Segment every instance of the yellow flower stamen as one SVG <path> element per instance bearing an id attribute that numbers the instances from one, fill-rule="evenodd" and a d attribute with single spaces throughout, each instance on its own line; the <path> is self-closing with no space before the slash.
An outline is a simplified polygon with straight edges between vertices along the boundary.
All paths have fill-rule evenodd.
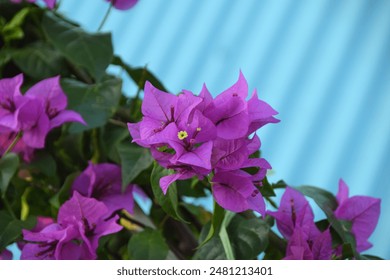
<path id="1" fill-rule="evenodd" d="M 188 137 L 188 133 L 185 131 L 179 131 L 178 133 L 178 137 L 181 141 L 182 140 Z"/>

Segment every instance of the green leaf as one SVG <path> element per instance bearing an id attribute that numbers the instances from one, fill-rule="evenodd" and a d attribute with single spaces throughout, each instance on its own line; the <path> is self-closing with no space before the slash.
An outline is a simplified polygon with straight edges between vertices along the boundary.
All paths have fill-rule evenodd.
<path id="1" fill-rule="evenodd" d="M 22 28 L 20 27 L 23 25 L 24 21 L 30 10 L 29 8 L 24 8 L 17 12 L 11 20 L 4 25 L 1 31 L 3 37 L 5 42 L 7 43 L 13 40 L 17 39 L 21 39 L 24 37 L 24 33 Z"/>
<path id="2" fill-rule="evenodd" d="M 234 250 L 236 259 L 256 259 L 258 255 L 266 249 L 268 245 L 268 239 L 270 227 L 265 221 L 259 218 L 253 218 L 246 220 L 240 216 L 236 215 L 229 225 L 228 229 L 230 240 Z"/>
<path id="3" fill-rule="evenodd" d="M 239 215 L 234 215 L 226 229 L 226 234 L 229 239 L 235 259 L 256 259 L 258 255 L 266 249 L 268 245 L 268 236 L 270 228 L 266 222 L 258 218 L 245 219 Z M 204 260 L 209 259 L 228 259 L 227 253 L 222 240 L 226 237 L 219 235 L 215 235 L 203 246 L 199 248 L 194 257 L 194 259 L 200 259 Z M 210 222 L 202 230 L 200 237 L 200 241 L 202 241 L 207 237 L 207 233 L 210 232 Z"/>
<path id="4" fill-rule="evenodd" d="M 193 259 L 198 260 L 225 260 L 227 259 L 223 245 L 221 240 L 218 235 L 213 237 L 206 243 L 201 247 L 198 249 L 193 258 Z M 211 225 L 211 223 L 209 223 L 205 226 L 204 226 L 201 232 L 200 237 L 200 242 L 203 243 L 203 242 L 207 236 L 210 231 Z"/>
<path id="5" fill-rule="evenodd" d="M 121 160 L 118 153 L 118 149 L 117 148 L 119 144 L 127 138 L 128 140 L 129 138 L 129 132 L 127 128 L 114 125 L 109 123 L 103 127 L 102 130 L 102 143 L 103 143 L 102 147 L 104 150 L 104 154 L 106 154 L 109 159 L 119 164 L 121 163 Z"/>
<path id="6" fill-rule="evenodd" d="M 161 177 L 166 176 L 173 173 L 169 170 L 164 168 L 155 162 L 154 161 L 154 166 L 151 175 L 150 180 L 152 188 L 153 193 L 157 202 L 162 208 L 165 212 L 175 219 L 183 222 L 187 222 L 182 218 L 179 208 L 179 205 L 177 191 L 177 187 L 175 183 L 172 183 L 168 189 L 168 190 L 165 196 L 160 187 L 160 183 L 159 182 Z"/>
<path id="7" fill-rule="evenodd" d="M 206 243 L 210 241 L 213 237 L 219 233 L 222 224 L 224 220 L 226 211 L 216 202 L 214 202 L 214 209 L 211 224 L 210 229 L 207 235 L 203 240 L 199 246 L 200 247 L 204 246 Z"/>
<path id="8" fill-rule="evenodd" d="M 49 201 L 52 206 L 58 210 L 63 203 L 63 202 L 69 199 L 71 186 L 76 178 L 80 174 L 78 171 L 67 176 L 64 183 L 61 188 Z"/>
<path id="9" fill-rule="evenodd" d="M 98 81 L 103 77 L 106 69 L 111 62 L 113 57 L 113 50 L 110 33 L 102 33 L 90 34 L 85 32 L 80 28 L 69 23 L 51 13 L 46 13 L 43 18 L 42 22 L 42 26 L 50 42 L 72 63 L 77 66 L 85 69 Z"/>
<path id="10" fill-rule="evenodd" d="M 165 241 L 160 231 L 147 228 L 145 230 L 132 236 L 128 244 L 128 253 L 131 259 L 142 260 L 163 260 L 167 257 L 169 249 L 165 242 Z"/>
<path id="11" fill-rule="evenodd" d="M 122 191 L 124 191 L 129 184 L 144 170 L 150 167 L 153 162 L 153 159 L 150 154 L 149 150 L 135 145 L 130 144 L 130 141 L 129 144 L 123 144 L 118 146 L 117 150 L 121 160 L 122 180 Z"/>
<path id="12" fill-rule="evenodd" d="M 120 57 L 116 56 L 114 56 L 114 58 L 112 62 L 113 65 L 117 65 L 122 67 L 127 73 L 129 76 L 135 83 L 138 87 L 138 88 L 143 89 L 146 81 L 148 81 L 155 87 L 163 91 L 167 91 L 161 82 L 148 70 L 146 66 L 142 68 L 134 68 L 125 63 Z"/>
<path id="13" fill-rule="evenodd" d="M 56 177 L 57 171 L 57 166 L 56 162 L 50 153 L 43 151 L 39 151 L 35 152 L 33 161 L 29 164 L 29 168 L 33 171 L 35 171 L 40 172 L 44 174 L 48 177 Z"/>
<path id="14" fill-rule="evenodd" d="M 107 123 L 108 119 L 113 115 L 118 105 L 121 94 L 121 88 L 122 84 L 121 79 L 111 78 L 96 84 L 90 85 L 71 79 L 65 79 L 61 81 L 62 88 L 66 93 L 68 97 L 68 109 L 73 110 L 81 114 L 88 126 L 77 123 L 71 123 L 69 130 L 72 133 L 78 133 L 90 129 L 102 126 Z"/>
<path id="15" fill-rule="evenodd" d="M 0 48 L 0 68 L 7 64 L 11 59 L 11 57 L 12 51 L 10 51 L 7 49 L 2 48 L 1 50 Z"/>
<path id="16" fill-rule="evenodd" d="M 58 75 L 67 75 L 68 71 L 65 59 L 59 52 L 52 48 L 49 44 L 42 42 L 37 42 L 26 47 L 15 51 L 12 54 L 12 58 L 15 64 L 26 74 L 30 76 L 35 79 L 39 80 Z"/>
<path id="17" fill-rule="evenodd" d="M 10 182 L 12 178 L 16 172 L 19 166 L 19 159 L 17 155 L 13 153 L 9 153 L 0 159 L 0 189 L 2 196 L 3 197 L 4 197 Z"/>
<path id="18" fill-rule="evenodd" d="M 333 194 L 323 189 L 317 187 L 309 186 L 302 186 L 295 188 L 299 191 L 304 195 L 309 197 L 313 199 L 322 210 L 326 209 L 328 211 L 332 211 L 336 209 L 338 204 L 337 203 L 336 199 Z"/>
<path id="19" fill-rule="evenodd" d="M 25 222 L 18 220 L 13 219 L 4 211 L 0 211 L 0 251 L 1 251 L 7 246 L 18 239 L 22 233 L 22 229 L 30 229 L 35 225 L 36 221 L 37 220 L 33 217 L 29 217 Z"/>
<path id="20" fill-rule="evenodd" d="M 383 260 L 382 258 L 377 256 L 365 254 L 362 255 L 361 254 L 359 259 L 362 260 Z"/>
<path id="21" fill-rule="evenodd" d="M 263 197 L 272 197 L 276 196 L 274 190 L 268 180 L 267 177 L 265 177 L 262 182 L 262 186 L 259 189 Z"/>

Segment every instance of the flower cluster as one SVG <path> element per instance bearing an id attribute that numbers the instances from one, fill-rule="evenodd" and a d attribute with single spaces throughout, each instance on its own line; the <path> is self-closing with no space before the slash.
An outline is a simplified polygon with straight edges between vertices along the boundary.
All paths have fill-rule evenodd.
<path id="1" fill-rule="evenodd" d="M 121 189 L 122 183 L 121 170 L 120 166 L 111 163 L 93 164 L 90 162 L 88 166 L 75 180 L 72 186 L 72 192 L 77 192 L 86 197 L 95 198 L 95 199 L 104 203 L 108 210 L 104 217 L 109 217 L 117 211 L 124 209 L 130 213 L 133 213 L 134 200 L 133 197 L 133 191 L 139 190 L 137 186 L 132 184 L 126 187 L 126 191 L 122 193 Z"/>
<path id="2" fill-rule="evenodd" d="M 285 259 L 306 260 L 322 260 L 331 259 L 333 255 L 340 256 L 341 252 L 341 248 L 332 248 L 332 239 L 329 228 L 321 232 L 314 222 L 314 215 L 309 203 L 301 193 L 293 188 L 287 187 L 282 197 L 278 211 L 267 211 L 268 214 L 276 219 L 277 228 L 284 238 L 288 241 Z M 368 242 L 368 238 L 373 232 L 377 224 L 380 212 L 380 199 L 364 196 L 355 196 L 348 199 L 348 188 L 344 181 L 340 179 L 339 186 L 339 191 L 337 195 L 338 206 L 334 212 L 334 214 L 337 219 L 346 221 L 352 224 L 351 232 L 354 236 L 356 243 L 356 248 L 359 253 L 370 248 L 372 245 Z"/>
<path id="3" fill-rule="evenodd" d="M 170 185 L 177 180 L 182 180 L 197 176 L 201 178 L 212 174 L 212 189 L 213 195 L 218 204 L 227 209 L 236 212 L 252 209 L 264 214 L 265 209 L 264 202 L 260 193 L 256 187 L 265 176 L 266 170 L 272 168 L 265 159 L 251 158 L 249 157 L 261 147 L 260 138 L 255 134 L 256 130 L 268 123 L 275 123 L 279 121 L 273 116 L 278 113 L 263 101 L 259 100 L 255 89 L 250 99 L 246 100 L 248 93 L 248 86 L 246 80 L 241 71 L 238 80 L 235 84 L 221 93 L 214 99 L 204 84 L 198 97 L 188 90 L 183 90 L 183 94 L 175 95 L 157 89 L 147 82 L 144 89 L 144 100 L 142 106 L 143 120 L 137 123 L 129 123 L 128 127 L 134 142 L 141 146 L 149 148 L 154 158 L 162 166 L 176 173 L 160 178 L 160 186 L 165 194 Z M 254 166 L 260 170 L 255 174 L 249 174 L 242 169 Z"/>
<path id="4" fill-rule="evenodd" d="M 27 242 L 18 244 L 20 249 L 22 249 L 22 259 L 95 259 L 99 237 L 119 231 L 122 228 L 116 222 L 117 217 L 116 212 L 123 209 L 131 213 L 133 212 L 133 191 L 138 187 L 134 185 L 129 185 L 124 193 L 121 192 L 121 171 L 119 166 L 109 163 L 95 164 L 89 163 L 88 167 L 76 178 L 72 185 L 71 189 L 73 194 L 72 198 L 63 204 L 59 211 L 57 224 L 51 218 L 38 217 L 37 224 L 35 228 L 30 231 L 23 231 L 24 238 Z"/>
<path id="5" fill-rule="evenodd" d="M 120 231 L 122 227 L 116 223 L 117 216 L 108 219 L 104 219 L 108 210 L 104 203 L 100 202 L 93 198 L 88 198 L 81 195 L 77 192 L 74 192 L 72 198 L 63 204 L 59 210 L 57 222 L 48 225 L 39 231 L 33 231 L 23 230 L 24 239 L 27 243 L 23 247 L 21 259 L 44 259 L 48 260 L 53 259 L 59 260 L 74 259 L 96 259 L 96 251 L 100 237 Z"/>
<path id="6" fill-rule="evenodd" d="M 77 113 L 70 110 L 66 110 L 67 104 L 67 98 L 65 94 L 62 90 L 59 83 L 59 76 L 43 80 L 34 85 L 23 95 L 20 90 L 23 80 L 23 75 L 20 74 L 12 78 L 5 78 L 0 80 L 0 132 L 1 146 L 0 151 L 2 154 L 18 133 L 22 134 L 22 138 L 15 148 L 15 152 L 22 152 L 25 159 L 27 160 L 31 159 L 32 150 L 38 148 L 43 148 L 45 145 L 45 139 L 50 130 L 59 126 L 66 122 L 77 122 L 86 124 L 82 117 Z"/>

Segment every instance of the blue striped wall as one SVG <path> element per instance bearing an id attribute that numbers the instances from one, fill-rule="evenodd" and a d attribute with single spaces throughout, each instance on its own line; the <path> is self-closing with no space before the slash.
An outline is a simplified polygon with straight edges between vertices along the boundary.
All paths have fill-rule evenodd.
<path id="1" fill-rule="evenodd" d="M 215 95 L 236 81 L 239 69 L 243 71 L 251 89 L 258 88 L 261 97 L 279 111 L 280 124 L 263 128 L 260 133 L 263 154 L 273 166 L 272 182 L 282 178 L 292 185 L 307 184 L 321 186 L 335 193 L 340 176 L 349 184 L 351 195 L 363 194 L 382 198 L 382 214 L 377 229 L 371 239 L 376 246 L 368 252 L 390 259 L 390 223 L 386 222 L 390 216 L 390 1 L 369 0 L 196 0 L 141 0 L 133 9 L 125 12 L 113 11 L 103 30 L 112 32 L 116 53 L 135 66 L 147 65 L 161 80 L 171 92 L 178 92 L 183 88 L 199 92 L 204 81 Z M 102 0 L 62 0 L 60 11 L 82 24 L 87 30 L 96 31 L 108 5 Z M 127 77 L 124 90 L 131 95 L 137 90 Z"/>

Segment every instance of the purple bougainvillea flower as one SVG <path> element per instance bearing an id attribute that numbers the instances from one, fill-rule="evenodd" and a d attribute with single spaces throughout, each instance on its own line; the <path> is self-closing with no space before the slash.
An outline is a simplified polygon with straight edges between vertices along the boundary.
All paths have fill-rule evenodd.
<path id="1" fill-rule="evenodd" d="M 49 9 L 54 9 L 54 8 L 56 4 L 56 0 L 44 0 L 44 1 Z M 38 0 L 11 0 L 11 2 L 16 3 L 22 3 L 24 1 L 31 3 L 34 3 Z"/>
<path id="2" fill-rule="evenodd" d="M 122 10 L 127 10 L 133 7 L 138 1 L 139 0 L 106 0 L 104 1 L 111 2 L 113 6 L 117 9 Z"/>
<path id="3" fill-rule="evenodd" d="M 257 94 L 257 90 L 255 89 L 252 96 L 248 102 L 249 128 L 247 133 L 250 134 L 254 132 L 263 126 L 269 123 L 277 123 L 281 121 L 277 119 L 273 116 L 279 113 L 273 109 L 270 105 L 263 101 L 258 98 Z"/>
<path id="4" fill-rule="evenodd" d="M 5 78 L 0 80 L 0 128 L 13 130 L 17 128 L 18 123 L 17 122 L 17 112 L 18 108 L 23 102 L 23 97 L 20 91 L 20 88 L 23 82 L 23 76 L 24 75 L 20 74 L 12 78 Z"/>
<path id="5" fill-rule="evenodd" d="M 248 93 L 248 88 L 246 80 L 242 73 L 240 71 L 239 79 L 234 85 L 217 96 L 209 106 L 204 111 L 204 115 L 210 119 L 216 126 L 217 132 L 217 137 L 225 139 L 235 139 L 244 137 L 248 135 L 249 119 L 247 104 L 245 100 Z"/>
<path id="6" fill-rule="evenodd" d="M 24 239 L 28 243 L 23 247 L 21 259 L 54 259 L 58 260 L 77 259 L 96 259 L 96 251 L 100 237 L 106 235 L 119 231 L 122 227 L 115 222 L 116 216 L 106 221 L 104 218 L 108 210 L 104 203 L 98 201 L 92 198 L 88 198 L 81 196 L 78 192 L 74 192 L 72 198 L 63 204 L 59 210 L 58 215 L 57 223 L 50 224 L 38 232 L 23 230 Z"/>
<path id="7" fill-rule="evenodd" d="M 265 177 L 267 169 L 271 169 L 270 165 L 265 159 L 257 158 L 249 158 L 249 156 L 255 152 L 260 149 L 261 142 L 257 135 L 253 135 L 255 136 L 251 139 L 244 138 L 229 140 L 218 138 L 214 141 L 212 157 L 212 164 L 213 168 L 220 170 L 235 170 L 243 168 L 252 167 L 258 167 L 259 171 L 253 176 L 253 181 L 261 181 Z"/>
<path id="8" fill-rule="evenodd" d="M 84 197 L 75 190 L 71 199 L 62 205 L 58 214 L 58 223 L 65 227 L 73 226 L 77 229 L 78 233 L 81 238 L 83 246 L 82 258 L 89 259 L 96 259 L 96 251 L 100 237 L 120 231 L 123 228 L 115 222 L 116 217 L 106 220 L 108 209 L 103 202 L 100 202 L 93 198 Z"/>
<path id="9" fill-rule="evenodd" d="M 286 239 L 290 239 L 296 227 L 300 227 L 302 234 L 305 234 L 305 239 L 313 239 L 320 233 L 314 223 L 314 215 L 312 210 L 307 200 L 300 192 L 289 187 L 287 187 L 281 199 L 280 205 L 278 211 L 268 211 L 267 214 L 274 217 L 276 220 L 277 227 L 280 232 Z"/>
<path id="10" fill-rule="evenodd" d="M 56 77 L 43 80 L 32 87 L 23 96 L 20 92 L 20 87 L 23 81 L 23 76 L 21 74 L 12 78 L 8 78 L 0 80 L 0 133 L 7 132 L 23 132 L 23 141 L 26 146 L 33 148 L 43 148 L 45 144 L 45 140 L 47 135 L 50 130 L 67 122 L 78 122 L 85 124 L 81 116 L 76 112 L 65 109 L 67 105 L 67 100 L 66 96 L 61 89 L 59 83 L 59 77 Z"/>
<path id="11" fill-rule="evenodd" d="M 339 190 L 336 197 L 339 204 L 335 212 L 335 216 L 339 219 L 348 221 L 352 223 L 351 231 L 354 235 L 356 240 L 357 250 L 359 252 L 365 251 L 373 246 L 368 240 L 377 225 L 380 213 L 380 199 L 378 199 L 366 196 L 358 196 L 348 197 L 348 187 L 342 179 L 339 180 Z"/>
<path id="12" fill-rule="evenodd" d="M 78 231 L 74 226 L 64 227 L 56 223 L 46 226 L 41 232 L 35 232 L 23 230 L 23 236 L 25 241 L 27 241 L 23 248 L 21 256 L 21 260 L 60 260 L 81 259 L 82 251 L 81 244 L 76 244 L 76 240 L 80 238 Z"/>
<path id="13" fill-rule="evenodd" d="M 12 252 L 6 249 L 5 249 L 1 252 L 0 253 L 0 260 L 11 260 L 13 259 L 13 255 Z"/>
<path id="14" fill-rule="evenodd" d="M 304 230 L 297 226 L 293 233 L 288 241 L 286 252 L 285 260 L 330 260 L 332 255 L 332 242 L 330 233 L 329 229 L 317 235 L 317 237 L 313 240 L 308 240 L 307 235 Z"/>
<path id="15" fill-rule="evenodd" d="M 75 180 L 72 186 L 72 190 L 77 192 L 86 197 L 91 197 L 104 203 L 108 209 L 105 217 L 112 215 L 115 211 L 123 209 L 127 210 L 129 213 L 133 213 L 134 200 L 133 199 L 133 191 L 134 185 L 129 185 L 123 194 L 121 190 L 122 183 L 121 168 L 117 165 L 108 163 L 94 164 L 90 162 L 88 166 Z"/>
<path id="16" fill-rule="evenodd" d="M 26 145 L 27 144 L 21 138 L 17 143 L 12 150 L 12 152 L 18 154 L 22 157 L 24 161 L 28 163 L 32 160 L 34 152 L 34 149 Z M 0 156 L 2 156 L 5 151 L 10 145 L 18 133 L 10 131 L 6 132 L 1 132 L 0 130 Z"/>
<path id="17" fill-rule="evenodd" d="M 38 216 L 37 218 L 37 222 L 34 228 L 29 231 L 32 232 L 39 232 L 43 230 L 46 227 L 50 225 L 55 223 L 54 219 L 50 217 Z M 23 241 L 18 241 L 20 242 L 17 242 L 18 248 L 22 251 L 25 245 L 27 243 Z"/>
<path id="18" fill-rule="evenodd" d="M 240 212 L 251 209 L 258 212 L 264 216 L 265 214 L 265 204 L 262 196 L 258 189 L 253 184 L 250 175 L 242 171 L 238 170 L 237 171 L 217 172 L 212 179 L 212 191 L 215 201 L 222 207 L 233 212 Z"/>
<path id="19" fill-rule="evenodd" d="M 214 141 L 213 149 L 212 158 L 213 167 L 224 170 L 234 170 L 242 168 L 244 162 L 248 159 L 249 153 L 247 146 L 247 139 L 243 138 L 232 140 L 227 140 L 219 138 Z"/>
<path id="20" fill-rule="evenodd" d="M 135 142 L 141 146 L 146 147 L 150 147 L 153 145 L 157 145 L 167 143 L 163 133 L 168 126 L 173 123 L 179 125 L 180 124 L 191 122 L 193 109 L 203 100 L 187 92 L 177 96 L 161 91 L 154 87 L 148 82 L 146 81 L 144 91 L 144 99 L 141 110 L 144 116 L 141 122 L 133 124 L 129 123 L 128 125 L 129 131 L 133 138 L 133 142 Z"/>
<path id="21" fill-rule="evenodd" d="M 278 230 L 288 241 L 285 259 L 294 260 L 324 260 L 331 259 L 332 253 L 332 241 L 329 229 L 322 232 L 317 228 L 314 222 L 314 215 L 309 203 L 301 193 L 293 188 L 287 187 L 282 197 L 278 211 L 267 211 L 267 213 L 275 218 Z"/>
<path id="22" fill-rule="evenodd" d="M 50 121 L 50 130 L 61 125 L 66 122 L 78 122 L 87 125 L 83 119 L 79 114 L 75 112 L 70 110 L 66 110 L 67 104 L 67 97 L 61 88 L 59 81 L 59 76 L 49 78 L 41 81 L 36 84 L 27 91 L 25 95 L 28 97 L 32 97 L 41 101 L 45 110 L 46 114 Z"/>
<path id="23" fill-rule="evenodd" d="M 279 121 L 273 117 L 277 112 L 264 102 L 259 100 L 255 92 L 247 102 L 248 86 L 241 70 L 237 82 L 214 99 L 204 84 L 198 97 L 186 89 L 177 96 L 158 90 L 147 81 L 144 91 L 145 95 L 142 105 L 143 119 L 138 123 L 127 125 L 134 142 L 144 147 L 150 148 L 153 158 L 164 168 L 173 170 L 172 174 L 160 178 L 160 186 L 165 194 L 171 184 L 178 180 L 184 180 L 198 175 L 199 179 L 214 173 L 213 186 L 215 199 L 224 208 L 237 212 L 252 209 L 264 215 L 265 211 L 263 198 L 255 186 L 260 186 L 270 165 L 264 158 L 250 158 L 250 155 L 259 150 L 261 142 L 256 134 L 252 139 L 247 139 L 255 130 L 268 123 Z M 250 174 L 241 169 L 252 167 L 259 169 L 255 174 Z"/>
<path id="24" fill-rule="evenodd" d="M 23 131 L 23 139 L 24 143 L 30 147 L 35 148 L 44 148 L 45 142 L 46 137 L 50 129 L 50 121 L 48 117 L 45 113 L 43 105 L 41 101 L 36 99 L 28 98 L 26 96 L 26 101 L 18 110 L 17 120 L 18 122 L 18 130 Z"/>
<path id="25" fill-rule="evenodd" d="M 173 160 L 175 164 L 179 163 L 192 165 L 206 168 L 211 170 L 211 158 L 212 144 L 211 140 L 215 139 L 216 135 L 215 128 L 211 121 L 204 117 L 199 111 L 195 111 L 191 122 L 181 119 L 178 124 L 174 123 L 169 124 L 160 135 L 163 140 L 176 152 L 172 160 Z"/>

